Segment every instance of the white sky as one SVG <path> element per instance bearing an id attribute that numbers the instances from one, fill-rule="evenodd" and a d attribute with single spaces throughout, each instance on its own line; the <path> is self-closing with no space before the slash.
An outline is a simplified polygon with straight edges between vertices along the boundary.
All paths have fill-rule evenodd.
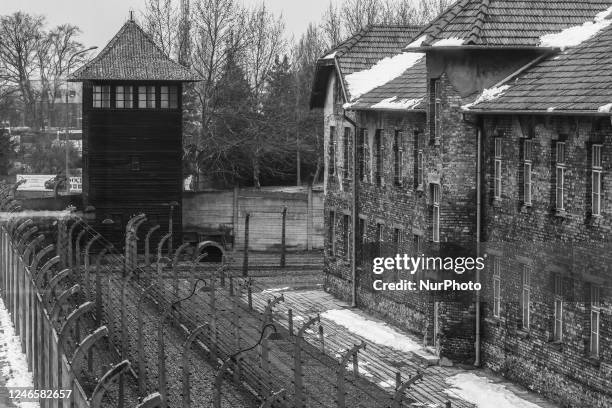
<path id="1" fill-rule="evenodd" d="M 145 0 L 0 0 L 0 15 L 10 14 L 19 10 L 34 14 L 45 15 L 50 26 L 66 23 L 74 24 L 80 27 L 82 31 L 81 40 L 86 46 L 94 46 L 103 47 L 119 29 L 128 18 L 130 9 L 135 10 L 137 19 L 140 10 L 144 10 Z M 304 32 L 309 22 L 317 22 L 328 5 L 330 0 L 264 0 L 266 4 L 276 15 L 282 13 L 285 19 L 287 33 L 289 37 L 293 34 L 297 37 Z M 260 4 L 261 0 L 242 0 L 245 5 L 250 6 Z M 341 0 L 331 0 L 335 4 Z"/>

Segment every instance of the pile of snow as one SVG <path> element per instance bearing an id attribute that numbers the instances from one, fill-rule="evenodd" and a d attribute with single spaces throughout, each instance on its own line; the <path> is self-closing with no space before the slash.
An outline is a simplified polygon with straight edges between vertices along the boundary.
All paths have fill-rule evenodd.
<path id="1" fill-rule="evenodd" d="M 389 98 L 385 99 L 371 106 L 372 109 L 391 110 L 410 110 L 417 106 L 422 102 L 423 98 L 407 99 L 400 99 L 396 96 Z"/>
<path id="2" fill-rule="evenodd" d="M 424 57 L 424 53 L 403 53 L 390 57 L 385 58 L 377 62 L 374 66 L 369 69 L 353 73 L 346 76 L 346 82 L 348 86 L 351 97 L 355 100 L 364 94 L 400 76 L 408 69 L 415 65 L 420 59 Z"/>
<path id="3" fill-rule="evenodd" d="M 502 85 L 504 86 L 490 88 L 483 90 L 482 94 L 473 102 L 469 104 L 461 106 L 463 109 L 468 110 L 473 106 L 483 102 L 487 102 L 495 99 L 502 95 L 502 94 L 511 87 L 508 85 Z"/>
<path id="4" fill-rule="evenodd" d="M 402 352 L 411 352 L 420 349 L 420 345 L 409 337 L 401 333 L 384 323 L 369 320 L 350 310 L 345 309 L 339 310 L 329 310 L 321 314 L 321 318 L 331 321 L 341 326 L 345 327 L 348 331 L 374 343 L 386 346 Z"/>
<path id="5" fill-rule="evenodd" d="M 610 113 L 612 110 L 612 103 L 610 103 L 599 107 L 598 110 L 598 112 L 603 113 Z"/>
<path id="6" fill-rule="evenodd" d="M 452 38 L 438 40 L 431 46 L 436 47 L 449 47 L 460 46 L 463 44 L 464 40 L 460 38 L 454 37 L 450 37 Z"/>
<path id="7" fill-rule="evenodd" d="M 335 51 L 323 57 L 322 59 L 332 59 L 336 56 L 336 52 Z"/>
<path id="8" fill-rule="evenodd" d="M 471 403 L 475 404 L 477 408 L 538 408 L 540 407 L 519 397 L 506 388 L 504 384 L 497 384 L 485 377 L 480 377 L 473 373 L 462 373 L 446 379 L 446 382 L 453 387 L 444 391 L 448 396 L 459 397 Z"/>
<path id="9" fill-rule="evenodd" d="M 6 380 L 5 387 L 10 388 L 18 387 L 21 388 L 34 388 L 32 373 L 28 371 L 28 366 L 26 357 L 22 352 L 20 338 L 16 335 L 8 313 L 3 302 L 0 298 L 0 335 L 6 343 L 3 349 L 0 350 L 0 362 L 2 365 L 2 374 Z M 12 400 L 15 405 L 21 408 L 39 408 L 39 402 L 24 402 L 16 400 Z"/>
<path id="10" fill-rule="evenodd" d="M 612 22 L 612 20 L 607 19 L 612 13 L 612 7 L 596 15 L 594 21 L 589 21 L 579 26 L 570 27 L 557 33 L 547 34 L 540 38 L 540 47 L 557 47 L 563 49 L 570 47 L 576 46 L 589 39 L 603 29 L 609 26 Z"/>

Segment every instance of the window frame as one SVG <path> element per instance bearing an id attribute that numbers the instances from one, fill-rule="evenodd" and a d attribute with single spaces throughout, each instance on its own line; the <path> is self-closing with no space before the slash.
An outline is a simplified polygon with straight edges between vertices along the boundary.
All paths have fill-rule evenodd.
<path id="1" fill-rule="evenodd" d="M 92 85 L 92 108 L 97 109 L 109 109 L 111 100 L 111 85 Z"/>
<path id="2" fill-rule="evenodd" d="M 493 257 L 493 316 L 497 318 L 501 317 L 501 260 L 497 257 Z"/>
<path id="3" fill-rule="evenodd" d="M 178 109 L 178 87 L 175 85 L 161 85 L 159 90 L 160 96 L 160 109 Z"/>
<path id="4" fill-rule="evenodd" d="M 502 196 L 502 167 L 503 153 L 502 138 L 496 137 L 494 140 L 494 199 L 500 200 Z"/>
<path id="5" fill-rule="evenodd" d="M 589 349 L 591 356 L 598 357 L 600 356 L 601 346 L 601 292 L 600 287 L 592 284 L 590 287 L 590 328 Z M 596 324 L 593 323 L 595 319 Z"/>
<path id="6" fill-rule="evenodd" d="M 154 85 L 139 85 L 137 88 L 137 94 L 138 98 L 137 102 L 138 109 L 157 109 L 157 100 L 156 102 L 157 94 L 157 87 Z"/>
<path id="7" fill-rule="evenodd" d="M 329 176 L 336 176 L 336 143 L 335 136 L 336 126 L 329 126 L 329 151 L 328 172 Z"/>
<path id="8" fill-rule="evenodd" d="M 336 213 L 334 210 L 330 210 L 329 213 L 329 220 L 330 224 L 328 230 L 329 237 L 329 241 L 330 249 L 329 247 L 330 255 L 331 256 L 335 256 L 336 254 L 335 242 L 336 240 L 336 227 L 335 223 L 336 219 Z"/>
<path id="9" fill-rule="evenodd" d="M 602 192 L 602 176 L 603 170 L 601 158 L 602 150 L 603 146 L 600 144 L 593 144 L 591 148 L 591 169 L 592 173 L 591 188 L 592 195 L 591 214 L 596 217 L 601 216 Z"/>
<path id="10" fill-rule="evenodd" d="M 441 188 L 440 184 L 436 183 L 432 183 L 432 240 L 435 244 L 440 242 L 440 204 Z"/>
<path id="11" fill-rule="evenodd" d="M 351 259 L 350 252 L 350 231 L 351 217 L 347 214 L 343 214 L 343 249 L 346 261 Z"/>
<path id="12" fill-rule="evenodd" d="M 530 305 L 531 283 L 531 273 L 532 275 L 531 266 L 523 264 L 521 272 L 521 296 L 520 300 L 521 312 L 521 328 L 524 330 L 529 330 L 531 321 L 530 320 Z"/>
<path id="13" fill-rule="evenodd" d="M 115 109 L 134 109 L 134 99 L 133 101 L 134 87 L 131 85 L 115 85 Z"/>
<path id="14" fill-rule="evenodd" d="M 395 186 L 400 187 L 403 185 L 403 160 L 404 156 L 403 141 L 403 132 L 399 130 L 395 130 L 394 137 L 394 182 Z"/>
<path id="15" fill-rule="evenodd" d="M 343 175 L 344 179 L 350 179 L 350 150 L 351 128 L 347 126 L 344 127 L 343 144 Z"/>
<path id="16" fill-rule="evenodd" d="M 565 142 L 561 141 L 557 141 L 555 145 L 555 206 L 556 210 L 561 212 L 565 211 L 565 175 L 566 165 L 565 161 L 566 153 L 566 146 Z"/>
<path id="17" fill-rule="evenodd" d="M 562 276 L 559 274 L 554 274 L 554 313 L 553 336 L 553 340 L 556 342 L 561 342 L 563 339 L 563 302 L 562 298 L 563 282 Z"/>
<path id="18" fill-rule="evenodd" d="M 532 139 L 524 139 L 523 144 L 523 201 L 524 205 L 528 206 L 532 206 L 532 195 L 533 191 L 532 174 L 532 165 L 533 143 Z"/>
<path id="19" fill-rule="evenodd" d="M 376 185 L 380 187 L 384 186 L 384 142 L 383 129 L 377 129 L 375 135 L 375 158 L 376 162 L 375 175 Z"/>

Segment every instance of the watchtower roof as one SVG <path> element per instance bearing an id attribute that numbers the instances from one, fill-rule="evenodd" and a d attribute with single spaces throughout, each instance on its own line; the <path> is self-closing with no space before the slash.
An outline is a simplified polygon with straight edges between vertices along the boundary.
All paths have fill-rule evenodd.
<path id="1" fill-rule="evenodd" d="M 129 19 L 98 55 L 71 75 L 70 81 L 79 82 L 89 80 L 119 80 L 142 81 L 164 81 L 193 82 L 201 80 L 199 76 L 187 68 L 172 60 L 157 46 L 153 40 L 134 20 Z"/>

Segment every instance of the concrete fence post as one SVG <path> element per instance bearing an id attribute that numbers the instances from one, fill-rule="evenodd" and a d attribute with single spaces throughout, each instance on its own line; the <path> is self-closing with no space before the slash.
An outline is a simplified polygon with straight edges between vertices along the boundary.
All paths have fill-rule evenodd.
<path id="1" fill-rule="evenodd" d="M 314 215 L 313 206 L 313 196 L 312 185 L 308 185 L 307 190 L 307 212 L 306 217 L 307 215 L 306 224 L 306 242 L 307 250 L 311 251 L 313 247 L 313 226 L 314 224 L 313 219 Z"/>
<path id="2" fill-rule="evenodd" d="M 250 213 L 246 212 L 245 215 L 245 220 L 244 239 L 243 262 L 243 268 L 242 273 L 244 277 L 248 276 L 249 261 L 248 257 L 249 247 L 249 231 L 250 217 Z"/>
<path id="3" fill-rule="evenodd" d="M 142 397 L 146 395 L 146 358 L 144 348 L 144 330 L 143 313 L 142 311 L 143 307 L 142 303 L 151 290 L 155 287 L 155 284 L 151 284 L 142 291 L 137 302 L 137 340 L 138 360 L 137 364 L 138 372 L 138 381 L 139 395 Z"/>
<path id="4" fill-rule="evenodd" d="M 282 211 L 282 215 L 281 236 L 281 250 L 280 267 L 285 267 L 286 265 L 286 225 L 287 211 L 287 207 L 284 207 Z"/>
<path id="5" fill-rule="evenodd" d="M 295 408 L 302 408 L 306 407 L 306 402 L 304 398 L 302 363 L 301 353 L 303 337 L 306 330 L 313 326 L 315 323 L 320 322 L 320 315 L 310 319 L 299 329 L 295 338 L 294 347 L 294 374 L 295 400 L 294 402 Z"/>
<path id="6" fill-rule="evenodd" d="M 151 238 L 153 234 L 154 233 L 158 230 L 160 229 L 160 225 L 156 225 L 149 229 L 149 230 L 146 235 L 145 240 L 145 265 L 147 266 L 151 266 L 150 252 L 150 248 Z"/>
<path id="7" fill-rule="evenodd" d="M 101 262 L 104 258 L 109 249 L 105 248 L 98 254 L 96 259 L 95 274 L 96 272 L 95 281 L 95 295 L 96 311 L 95 313 L 98 324 L 101 324 L 103 317 L 102 291 L 101 283 L 102 281 L 102 273 Z"/>
<path id="8" fill-rule="evenodd" d="M 405 391 L 417 381 L 422 379 L 422 373 L 418 372 L 417 374 L 411 377 L 405 382 L 401 384 L 401 376 L 396 376 L 396 383 L 399 379 L 400 383 L 398 387 L 396 384 L 396 388 L 391 407 L 394 408 L 403 408 L 402 400 L 404 396 Z"/>
<path id="9" fill-rule="evenodd" d="M 337 408 L 346 408 L 346 400 L 345 377 L 345 372 L 347 363 L 358 353 L 360 349 L 365 349 L 367 344 L 363 342 L 358 345 L 354 345 L 350 350 L 345 353 L 340 362 L 337 374 L 337 378 L 336 391 L 337 391 L 336 398 Z"/>
<path id="10" fill-rule="evenodd" d="M 210 327 L 206 322 L 205 324 L 198 326 L 189 336 L 183 344 L 182 363 L 183 377 L 182 400 L 183 401 L 182 406 L 184 408 L 191 408 L 190 382 L 190 373 L 189 366 L 190 360 L 189 351 L 193 342 L 199 334 L 203 332 L 206 329 L 210 329 Z"/>

